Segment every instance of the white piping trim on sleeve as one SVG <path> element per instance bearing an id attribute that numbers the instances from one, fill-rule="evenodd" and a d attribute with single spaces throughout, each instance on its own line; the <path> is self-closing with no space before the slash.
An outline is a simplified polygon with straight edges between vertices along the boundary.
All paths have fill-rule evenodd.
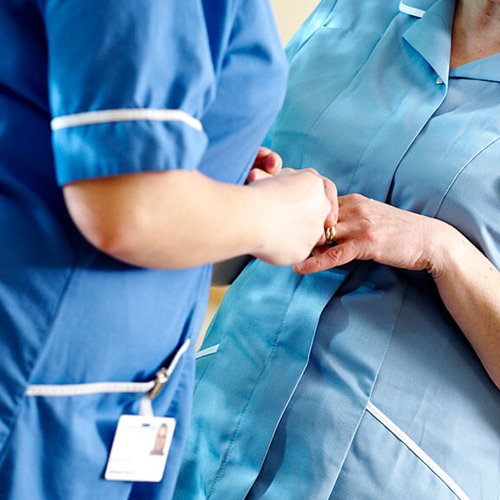
<path id="1" fill-rule="evenodd" d="M 197 130 L 202 131 L 203 127 L 200 121 L 183 111 L 174 109 L 129 108 L 129 109 L 102 110 L 79 113 L 52 118 L 51 125 L 52 130 L 55 131 L 67 128 L 80 126 L 114 122 L 127 121 L 152 120 L 159 121 L 179 121 L 183 122 Z"/>
<path id="2" fill-rule="evenodd" d="M 420 18 L 422 18 L 426 11 L 424 10 L 405 5 L 403 1 L 404 0 L 401 0 L 399 6 L 399 11 L 408 15 Z"/>
<path id="3" fill-rule="evenodd" d="M 438 477 L 443 481 L 446 485 L 456 496 L 459 500 L 470 500 L 470 499 L 449 475 L 435 462 L 400 428 L 374 405 L 369 401 L 366 410 L 369 413 L 393 434 L 397 438 L 418 458 Z"/>

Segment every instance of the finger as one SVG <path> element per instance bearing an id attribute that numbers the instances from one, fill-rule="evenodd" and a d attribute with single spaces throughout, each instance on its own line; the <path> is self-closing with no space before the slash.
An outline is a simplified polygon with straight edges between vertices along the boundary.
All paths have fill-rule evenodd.
<path id="1" fill-rule="evenodd" d="M 261 146 L 258 151 L 257 154 L 256 159 L 263 158 L 267 157 L 273 151 L 268 148 Z"/>
<path id="2" fill-rule="evenodd" d="M 271 151 L 270 149 L 264 147 L 260 147 L 254 160 L 253 167 L 251 168 L 264 168 L 264 164 Z"/>
<path id="3" fill-rule="evenodd" d="M 334 226 L 337 224 L 338 220 L 339 208 L 338 195 L 336 185 L 329 179 L 323 176 L 323 181 L 326 195 L 331 204 L 331 210 L 327 217 L 325 221 L 325 227 Z"/>
<path id="4" fill-rule="evenodd" d="M 339 225 L 339 208 L 336 196 L 332 200 L 332 192 L 327 195 L 331 204 L 331 208 L 324 222 L 324 232 L 317 244 L 317 246 L 322 246 L 326 244 L 327 248 L 338 243 L 341 239 L 344 228 Z M 336 195 L 336 189 L 333 184 L 333 190 Z M 326 235 L 329 229 L 330 234 Z"/>
<path id="5" fill-rule="evenodd" d="M 275 175 L 279 173 L 282 169 L 283 163 L 281 156 L 275 152 L 270 152 L 268 156 L 264 159 L 264 170 L 270 174 Z"/>
<path id="6" fill-rule="evenodd" d="M 326 196 L 331 204 L 331 210 L 328 215 L 325 221 L 325 227 L 330 226 L 336 225 L 338 218 L 339 207 L 338 194 L 336 186 L 334 182 L 328 178 L 319 173 L 316 169 L 312 168 L 307 168 L 300 170 L 309 172 L 322 178 L 324 186 Z"/>
<path id="7" fill-rule="evenodd" d="M 310 274 L 322 271 L 343 265 L 355 259 L 356 257 L 356 253 L 353 245 L 346 243 L 332 247 L 326 246 L 317 249 L 313 256 L 308 258 L 302 262 L 293 266 L 294 272 L 298 274 Z"/>
<path id="8" fill-rule="evenodd" d="M 276 175 L 282 168 L 283 162 L 281 156 L 277 153 L 269 149 L 264 147 L 260 147 L 254 162 L 253 168 L 259 168 L 271 174 Z"/>
<path id="9" fill-rule="evenodd" d="M 265 171 L 258 168 L 253 168 L 250 172 L 247 178 L 246 183 L 247 184 L 258 181 L 266 179 L 273 177 L 273 175 L 266 172 Z"/>
<path id="10" fill-rule="evenodd" d="M 297 173 L 302 171 L 290 168 L 286 167 L 288 168 L 282 168 L 280 172 L 279 173 L 280 176 L 291 175 L 297 174 Z"/>

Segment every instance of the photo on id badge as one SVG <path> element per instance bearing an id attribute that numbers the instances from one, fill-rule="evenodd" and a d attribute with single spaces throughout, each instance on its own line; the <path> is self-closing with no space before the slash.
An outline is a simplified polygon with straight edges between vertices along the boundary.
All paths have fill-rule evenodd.
<path id="1" fill-rule="evenodd" d="M 105 479 L 113 481 L 135 481 L 158 482 L 162 479 L 169 450 L 175 428 L 175 418 L 149 417 L 133 415 L 122 415 L 119 420 L 105 473 Z"/>

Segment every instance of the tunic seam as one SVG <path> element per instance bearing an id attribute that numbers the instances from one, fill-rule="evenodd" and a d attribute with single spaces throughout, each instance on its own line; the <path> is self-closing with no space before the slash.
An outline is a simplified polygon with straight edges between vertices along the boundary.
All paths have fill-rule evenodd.
<path id="1" fill-rule="evenodd" d="M 50 338 L 55 322 L 56 322 L 68 289 L 74 278 L 80 253 L 79 248 L 75 252 L 74 261 L 60 295 L 59 299 L 49 326 L 48 326 L 46 335 L 28 370 L 27 383 L 25 387 L 29 385 L 29 381 L 37 367 L 43 352 L 45 349 Z M 0 468 L 2 464 L 8 448 L 8 445 L 13 433 L 13 429 L 16 423 L 26 397 L 24 392 L 19 394 L 15 403 L 15 408 L 10 419 L 6 426 L 9 430 L 5 440 L 0 443 Z"/>
<path id="2" fill-rule="evenodd" d="M 229 444 L 218 468 L 215 474 L 214 480 L 207 494 L 207 500 L 209 500 L 213 495 L 223 471 L 226 466 L 228 459 L 235 442 L 243 420 L 263 376 L 263 375 L 268 369 L 271 359 L 275 356 L 278 341 L 283 329 L 285 319 L 293 301 L 293 297 L 297 291 L 302 281 L 299 281 L 292 294 L 285 312 L 284 313 L 281 320 L 280 326 L 274 338 L 271 351 L 267 359 L 264 367 L 260 373 L 251 393 L 248 397 L 246 404 L 241 413 L 235 429 L 230 439 Z"/>
<path id="3" fill-rule="evenodd" d="M 434 218 L 436 218 L 444 203 L 449 193 L 459 177 L 463 172 L 478 156 L 495 143 L 500 140 L 500 135 L 493 139 L 485 145 L 470 158 L 456 174 L 443 195 L 437 208 L 434 214 Z"/>
<path id="4" fill-rule="evenodd" d="M 300 165 L 304 165 L 304 160 L 308 150 L 311 137 L 313 136 L 312 131 L 318 124 L 324 116 L 332 107 L 337 100 L 342 97 L 347 88 L 356 80 L 360 73 L 366 65 L 381 42 L 386 31 L 394 20 L 394 18 L 392 18 L 385 27 L 382 34 L 366 55 L 366 58 L 362 61 L 360 65 L 351 76 L 349 85 L 343 88 L 341 92 L 332 99 L 329 103 L 322 111 L 309 128 L 306 140 L 302 148 L 300 156 Z M 359 166 L 359 164 L 354 166 L 351 175 L 351 185 Z M 322 28 L 320 27 L 312 33 L 308 40 L 308 41 Z"/>

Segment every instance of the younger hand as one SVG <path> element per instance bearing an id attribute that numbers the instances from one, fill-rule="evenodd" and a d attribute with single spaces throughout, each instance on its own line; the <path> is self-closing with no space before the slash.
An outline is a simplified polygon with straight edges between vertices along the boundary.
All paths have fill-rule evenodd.
<path id="1" fill-rule="evenodd" d="M 296 170 L 290 169 L 283 169 L 279 174 L 261 181 L 252 183 L 251 187 L 264 193 L 265 198 L 273 201 L 273 210 L 268 213 L 267 220 L 265 224 L 267 235 L 264 239 L 265 243 L 254 252 L 255 256 L 269 263 L 277 265 L 288 265 L 300 262 L 309 256 L 313 248 L 325 243 L 324 226 L 336 223 L 338 210 L 336 188 L 333 182 L 311 169 Z"/>

